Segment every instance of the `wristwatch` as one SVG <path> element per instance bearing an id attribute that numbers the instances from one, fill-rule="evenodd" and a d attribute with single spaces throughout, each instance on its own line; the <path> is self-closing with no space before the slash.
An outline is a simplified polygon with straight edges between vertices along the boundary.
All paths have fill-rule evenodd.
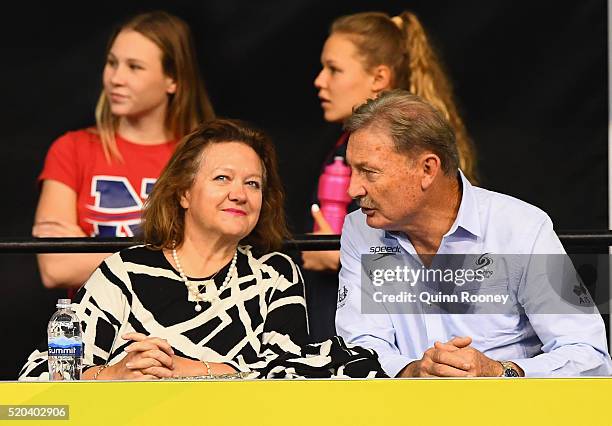
<path id="1" fill-rule="evenodd" d="M 520 375 L 516 369 L 514 368 L 513 364 L 507 361 L 500 361 L 498 362 L 502 365 L 503 371 L 500 377 L 520 377 Z"/>

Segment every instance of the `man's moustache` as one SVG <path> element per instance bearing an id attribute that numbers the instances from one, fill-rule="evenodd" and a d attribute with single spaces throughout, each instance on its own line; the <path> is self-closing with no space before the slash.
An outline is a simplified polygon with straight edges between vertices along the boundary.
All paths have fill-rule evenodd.
<path id="1" fill-rule="evenodd" d="M 376 208 L 375 204 L 368 200 L 365 200 L 361 199 L 357 201 L 358 206 L 361 208 L 369 209 L 373 209 Z"/>

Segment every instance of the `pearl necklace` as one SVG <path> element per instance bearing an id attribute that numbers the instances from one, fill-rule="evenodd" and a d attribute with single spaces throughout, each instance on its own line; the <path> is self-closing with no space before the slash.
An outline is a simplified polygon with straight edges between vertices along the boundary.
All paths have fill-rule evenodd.
<path id="1" fill-rule="evenodd" d="M 237 261 L 238 251 L 236 250 L 232 259 L 230 267 L 222 285 L 217 291 L 214 280 L 214 276 L 200 284 L 205 286 L 205 292 L 203 295 L 198 288 L 199 286 L 197 283 L 189 281 L 181 265 L 176 249 L 172 248 L 172 255 L 181 278 L 188 290 L 188 301 L 196 302 L 195 311 L 199 313 L 202 309 L 199 302 L 212 302 L 214 300 L 219 298 L 219 294 L 221 294 L 229 284 L 231 277 Z"/>

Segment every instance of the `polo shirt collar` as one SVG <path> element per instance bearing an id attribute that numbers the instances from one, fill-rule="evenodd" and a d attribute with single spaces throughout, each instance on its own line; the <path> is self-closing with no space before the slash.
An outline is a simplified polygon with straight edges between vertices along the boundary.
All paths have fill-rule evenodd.
<path id="1" fill-rule="evenodd" d="M 449 236 L 454 234 L 461 228 L 476 237 L 482 237 L 482 233 L 480 219 L 478 204 L 476 198 L 475 190 L 474 186 L 470 183 L 461 170 L 457 170 L 459 175 L 462 187 L 462 194 L 460 206 L 455 221 L 445 236 Z"/>
<path id="2" fill-rule="evenodd" d="M 482 237 L 482 233 L 481 228 L 479 212 L 474 186 L 469 182 L 461 170 L 458 168 L 458 175 L 460 179 L 462 187 L 462 195 L 459 209 L 455 220 L 449 231 L 443 236 L 446 237 L 454 234 L 461 229 L 466 231 L 475 237 Z M 397 239 L 402 233 L 385 231 L 384 238 L 391 239 Z"/>

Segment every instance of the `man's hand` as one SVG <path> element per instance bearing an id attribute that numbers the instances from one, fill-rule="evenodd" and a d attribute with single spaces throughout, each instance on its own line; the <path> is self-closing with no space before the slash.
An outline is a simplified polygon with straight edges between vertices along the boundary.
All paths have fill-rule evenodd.
<path id="1" fill-rule="evenodd" d="M 471 342 L 471 338 L 462 339 L 458 339 L 451 345 L 452 340 L 447 343 L 453 347 L 455 351 L 444 350 L 434 347 L 427 349 L 420 360 L 415 361 L 409 364 L 399 373 L 398 377 L 474 377 L 468 372 L 471 366 L 463 357 L 453 353 L 461 347 L 468 346 Z"/>
<path id="2" fill-rule="evenodd" d="M 503 369 L 500 363 L 487 357 L 479 351 L 470 346 L 472 339 L 469 337 L 456 337 L 445 343 L 439 342 L 435 342 L 433 347 L 428 349 L 420 360 L 415 361 L 409 364 L 400 372 L 399 377 L 495 377 L 502 375 Z"/>
<path id="3" fill-rule="evenodd" d="M 503 368 L 499 362 L 487 357 L 481 352 L 470 346 L 472 338 L 468 337 L 456 337 L 445 343 L 435 342 L 434 347 L 440 351 L 447 351 L 463 359 L 465 363 L 470 365 L 468 371 L 472 376 L 479 377 L 497 377 L 501 376 L 503 372 Z M 465 344 L 469 340 L 469 344 Z"/>

